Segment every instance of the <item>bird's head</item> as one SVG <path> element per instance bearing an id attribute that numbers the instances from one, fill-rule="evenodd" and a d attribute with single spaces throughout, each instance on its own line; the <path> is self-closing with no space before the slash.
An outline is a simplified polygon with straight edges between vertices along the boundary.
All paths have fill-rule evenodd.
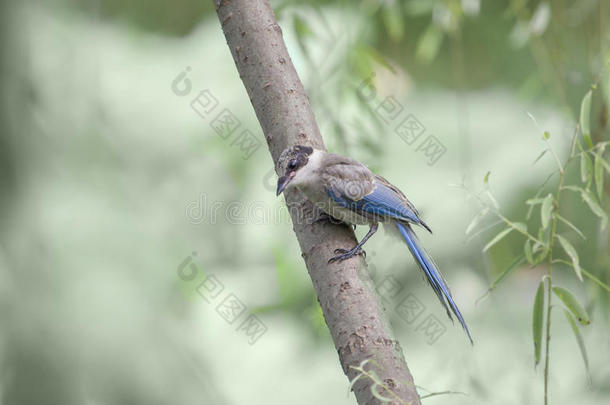
<path id="1" fill-rule="evenodd" d="M 309 146 L 297 145 L 283 151 L 279 159 L 279 164 L 280 170 L 284 167 L 284 175 L 280 176 L 278 180 L 276 195 L 280 195 L 287 187 L 301 169 L 306 166 L 309 160 L 309 156 L 313 153 L 313 148 Z"/>

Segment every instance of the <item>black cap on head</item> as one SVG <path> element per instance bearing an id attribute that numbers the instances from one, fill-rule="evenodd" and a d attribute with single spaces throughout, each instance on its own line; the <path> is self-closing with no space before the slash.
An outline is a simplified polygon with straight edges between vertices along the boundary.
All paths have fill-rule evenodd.
<path id="1" fill-rule="evenodd" d="M 279 195 L 285 189 L 296 174 L 298 170 L 307 164 L 309 156 L 313 153 L 313 148 L 309 146 L 300 145 L 296 145 L 283 151 L 278 162 L 279 166 L 285 168 L 285 174 L 278 179 L 276 195 Z"/>

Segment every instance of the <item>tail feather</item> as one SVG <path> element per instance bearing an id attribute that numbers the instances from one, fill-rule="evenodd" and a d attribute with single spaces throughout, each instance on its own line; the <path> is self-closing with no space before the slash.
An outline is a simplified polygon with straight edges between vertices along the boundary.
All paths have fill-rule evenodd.
<path id="1" fill-rule="evenodd" d="M 450 310 L 455 314 L 465 331 L 471 343 L 473 343 L 473 341 L 465 321 L 453 299 L 448 286 L 446 282 L 431 258 L 424 249 L 420 245 L 416 235 L 409 225 L 398 222 L 395 223 L 409 248 L 412 254 L 419 266 L 423 271 L 428 281 L 447 312 L 448 317 L 453 321 Z"/>

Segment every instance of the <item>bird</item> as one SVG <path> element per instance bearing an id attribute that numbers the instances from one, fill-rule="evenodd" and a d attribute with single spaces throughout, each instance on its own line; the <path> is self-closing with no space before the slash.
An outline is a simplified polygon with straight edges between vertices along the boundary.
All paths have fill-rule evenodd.
<path id="1" fill-rule="evenodd" d="M 473 340 L 464 318 L 454 300 L 447 284 L 434 261 L 421 244 L 412 227 L 419 226 L 432 233 L 431 229 L 421 218 L 415 207 L 398 188 L 381 176 L 375 174 L 363 164 L 351 158 L 303 145 L 295 145 L 284 150 L 278 160 L 279 172 L 285 171 L 278 179 L 276 193 L 277 197 L 286 190 L 297 188 L 315 205 L 322 211 L 322 217 L 316 221 L 336 221 L 351 225 L 369 225 L 369 232 L 351 249 L 337 248 L 328 263 L 346 260 L 356 255 L 367 256 L 362 247 L 378 229 L 379 224 L 383 224 L 386 229 L 402 238 L 419 267 L 445 309 L 449 318 L 453 322 L 452 313 L 456 316 L 472 345 Z"/>

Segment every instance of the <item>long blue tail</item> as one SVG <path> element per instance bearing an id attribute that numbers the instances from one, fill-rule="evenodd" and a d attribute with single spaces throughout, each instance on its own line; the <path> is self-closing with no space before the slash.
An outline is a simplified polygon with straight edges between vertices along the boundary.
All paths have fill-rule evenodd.
<path id="1" fill-rule="evenodd" d="M 472 344 L 473 341 L 465 321 L 453 299 L 450 291 L 445 280 L 428 254 L 420 245 L 416 235 L 409 225 L 398 222 L 395 223 L 404 239 L 417 263 L 423 271 L 429 283 L 435 292 L 437 296 L 445 308 L 450 319 L 453 321 L 449 308 L 457 317 L 469 338 Z"/>

